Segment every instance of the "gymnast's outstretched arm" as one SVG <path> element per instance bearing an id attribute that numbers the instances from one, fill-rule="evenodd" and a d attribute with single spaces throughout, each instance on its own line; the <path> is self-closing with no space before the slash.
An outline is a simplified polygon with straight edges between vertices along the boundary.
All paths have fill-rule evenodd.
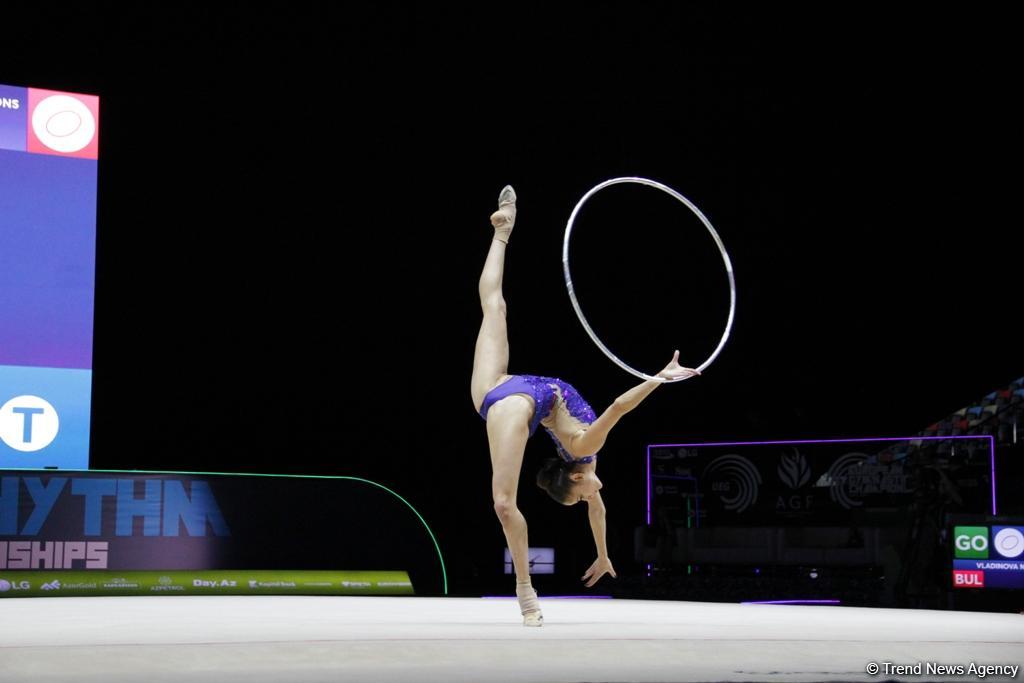
<path id="1" fill-rule="evenodd" d="M 574 455 L 584 455 L 597 453 L 603 446 L 611 429 L 624 415 L 632 410 L 655 389 L 664 382 L 653 380 L 647 380 L 619 396 L 588 428 L 577 433 L 571 440 L 571 450 Z M 678 362 L 678 349 L 669 364 L 657 376 L 669 379 L 699 375 L 698 371 L 680 366 Z"/>

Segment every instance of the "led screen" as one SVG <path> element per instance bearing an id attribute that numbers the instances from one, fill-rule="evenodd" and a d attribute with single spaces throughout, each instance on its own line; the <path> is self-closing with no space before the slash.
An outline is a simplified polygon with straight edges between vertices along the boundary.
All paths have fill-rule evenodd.
<path id="1" fill-rule="evenodd" d="M 33 467 L 88 468 L 94 303 L 99 105 L 97 96 L 0 85 L 0 322 L 0 468 Z"/>
<path id="2" fill-rule="evenodd" d="M 955 525 L 951 534 L 953 562 L 952 573 L 952 587 L 960 589 L 979 588 L 1024 589 L 1024 526 L 985 523 L 976 525 Z"/>

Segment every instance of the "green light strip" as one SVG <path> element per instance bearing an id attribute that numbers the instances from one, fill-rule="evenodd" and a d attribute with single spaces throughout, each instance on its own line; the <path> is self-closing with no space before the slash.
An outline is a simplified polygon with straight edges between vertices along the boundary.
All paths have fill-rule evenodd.
<path id="1" fill-rule="evenodd" d="M 56 474 L 62 472 L 105 473 L 142 474 L 172 474 L 213 476 L 234 476 L 286 478 L 321 479 L 342 479 L 359 481 L 379 487 L 396 497 L 412 510 L 427 531 L 437 551 L 442 571 L 443 586 L 444 594 L 448 595 L 446 570 L 441 551 L 435 536 L 423 517 L 409 502 L 396 492 L 383 485 L 373 481 L 357 477 L 334 475 L 306 475 L 284 474 L 204 472 L 129 470 L 77 469 L 50 469 L 28 468 L 3 468 L 3 471 L 22 471 L 43 472 L 49 474 Z"/>

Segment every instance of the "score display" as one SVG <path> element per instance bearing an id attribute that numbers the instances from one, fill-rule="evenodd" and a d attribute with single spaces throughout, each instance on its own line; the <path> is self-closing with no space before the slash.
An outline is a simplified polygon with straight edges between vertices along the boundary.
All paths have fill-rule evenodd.
<path id="1" fill-rule="evenodd" d="M 88 468 L 92 373 L 98 152 L 99 148 L 99 97 L 0 84 L 0 322 L 0 468 Z"/>
<path id="2" fill-rule="evenodd" d="M 952 588 L 983 588 L 1016 589 L 1024 588 L 1024 526 L 1016 526 L 991 524 L 974 526 L 960 525 L 954 526 L 951 538 L 953 547 Z"/>

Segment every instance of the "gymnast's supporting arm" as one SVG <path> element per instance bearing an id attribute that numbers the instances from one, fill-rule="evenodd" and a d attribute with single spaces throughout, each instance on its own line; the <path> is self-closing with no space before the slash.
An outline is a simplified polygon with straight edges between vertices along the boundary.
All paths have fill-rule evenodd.
<path id="1" fill-rule="evenodd" d="M 583 576 L 582 580 L 587 581 L 586 587 L 592 587 L 605 573 L 609 573 L 616 579 L 617 575 L 609 559 L 606 542 L 606 524 L 605 519 L 606 509 L 599 492 L 595 492 L 588 501 L 588 515 L 597 551 L 597 558 L 591 566 Z"/>

